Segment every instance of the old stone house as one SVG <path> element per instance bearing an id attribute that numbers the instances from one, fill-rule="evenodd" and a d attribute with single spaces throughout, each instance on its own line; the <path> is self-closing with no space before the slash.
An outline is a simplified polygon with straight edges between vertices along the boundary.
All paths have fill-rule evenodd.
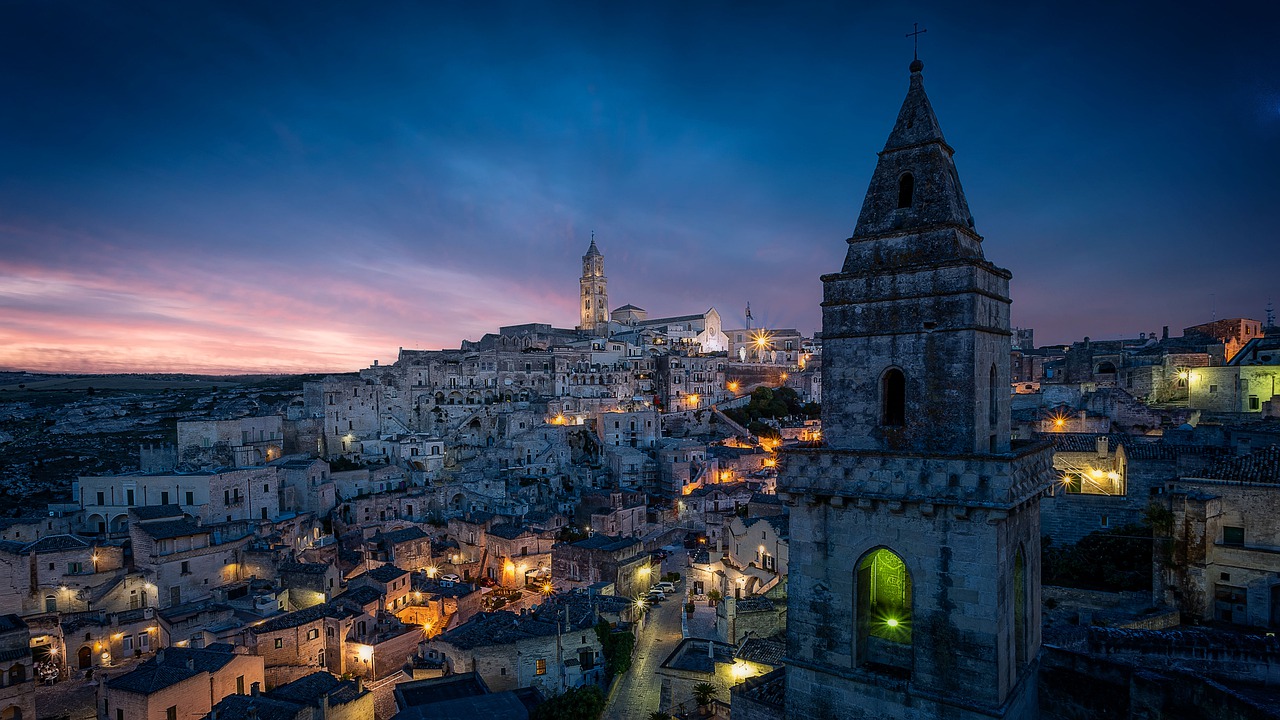
<path id="1" fill-rule="evenodd" d="M 256 684 L 260 689 L 264 682 L 263 659 L 252 655 L 236 653 L 230 645 L 217 645 L 202 649 L 170 647 L 128 672 L 110 677 L 98 686 L 98 717 L 113 720 L 177 720 L 181 717 L 201 717 L 209 714 L 214 705 L 229 695 L 249 693 Z"/>
<path id="2" fill-rule="evenodd" d="M 463 624 L 429 640 L 425 645 L 428 656 L 442 659 L 451 673 L 477 672 L 494 692 L 532 686 L 548 694 L 557 694 L 567 689 L 597 681 L 602 673 L 603 656 L 600 642 L 595 632 L 596 612 L 586 601 L 570 601 L 562 597 L 545 602 L 534 611 L 518 614 L 506 611 L 479 614 Z"/>

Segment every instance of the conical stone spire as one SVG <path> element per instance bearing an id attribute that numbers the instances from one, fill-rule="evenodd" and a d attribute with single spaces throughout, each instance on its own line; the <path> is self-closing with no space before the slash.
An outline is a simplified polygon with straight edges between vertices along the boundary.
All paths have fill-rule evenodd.
<path id="1" fill-rule="evenodd" d="M 877 163 L 853 236 L 845 267 L 846 271 L 874 266 L 894 266 L 926 260 L 965 257 L 982 257 L 980 242 L 952 157 L 955 151 L 948 145 L 924 88 L 922 74 L 923 63 L 916 61 L 912 63 L 908 92 Z M 893 239 L 910 235 L 911 243 L 898 242 Z"/>

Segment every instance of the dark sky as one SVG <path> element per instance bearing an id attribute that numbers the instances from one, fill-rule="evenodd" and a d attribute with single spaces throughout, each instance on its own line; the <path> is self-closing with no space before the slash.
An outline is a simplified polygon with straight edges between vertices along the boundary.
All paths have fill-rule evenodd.
<path id="1" fill-rule="evenodd" d="M 1280 15 L 1274 3 L 914 3 L 461 3 L 183 3 L 8 2 L 0 11 L 0 366 L 48 370 L 349 370 L 395 357 L 397 347 L 450 347 L 504 324 L 537 321 L 576 325 L 577 275 L 592 229 L 605 258 L 612 306 L 634 303 L 657 315 L 719 310 L 727 327 L 739 326 L 748 300 L 758 325 L 819 330 L 820 273 L 838 271 L 875 162 L 907 89 L 911 23 L 921 22 L 925 84 L 951 146 L 988 258 L 1013 271 L 1014 324 L 1035 327 L 1040 344 L 1159 331 L 1231 316 L 1258 318 L 1276 286 L 1280 189 Z"/>

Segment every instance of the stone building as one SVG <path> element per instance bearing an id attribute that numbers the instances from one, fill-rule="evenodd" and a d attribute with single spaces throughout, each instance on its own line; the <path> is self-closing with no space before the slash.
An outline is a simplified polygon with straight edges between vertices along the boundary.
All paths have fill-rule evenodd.
<path id="1" fill-rule="evenodd" d="M 1280 630 L 1280 534 L 1280 523 L 1274 511 L 1280 501 L 1280 447 L 1272 446 L 1245 455 L 1224 458 L 1202 471 L 1167 483 L 1164 498 L 1171 513 L 1169 527 L 1160 529 L 1170 537 L 1168 562 L 1157 565 L 1159 600 L 1178 606 L 1184 615 L 1202 621 L 1215 621 L 1248 627 Z"/>
<path id="2" fill-rule="evenodd" d="M 158 593 L 158 607 L 164 608 L 207 597 L 215 587 L 242 579 L 240 573 L 243 550 L 250 540 L 249 533 L 235 533 L 238 537 L 221 542 L 211 529 L 188 518 L 176 504 L 151 508 L 136 508 L 132 510 L 129 528 L 135 566 L 148 580 L 148 592 Z"/>
<path id="3" fill-rule="evenodd" d="M 261 465 L 280 458 L 284 451 L 284 435 L 281 416 L 262 416 L 223 420 L 187 420 L 177 422 L 177 446 L 179 462 L 201 467 L 240 467 Z"/>
<path id="4" fill-rule="evenodd" d="M 582 275 L 580 281 L 581 306 L 580 311 L 581 318 L 580 329 L 589 334 L 604 336 L 609 335 L 609 317 L 607 287 L 607 279 L 604 273 L 604 260 L 595 243 L 593 234 L 590 245 L 582 260 Z"/>
<path id="5" fill-rule="evenodd" d="M 252 688 L 249 695 L 229 695 L 216 704 L 204 720 L 231 720 L 238 718 L 265 720 L 375 720 L 375 705 L 373 693 L 364 688 L 360 679 L 342 680 L 327 672 L 315 672 L 261 694 L 258 688 Z"/>
<path id="6" fill-rule="evenodd" d="M 823 276 L 823 448 L 785 450 L 781 457 L 777 491 L 791 504 L 786 697 L 788 718 L 947 718 L 1035 717 L 1036 671 L 1040 647 L 1040 553 L 1039 498 L 1052 481 L 1051 455 L 1046 444 L 1010 446 L 1010 372 L 1009 273 L 986 260 L 947 145 L 924 89 L 920 60 L 912 62 L 908 94 L 878 161 L 841 272 Z"/>
<path id="7" fill-rule="evenodd" d="M 177 720 L 181 717 L 201 717 L 209 714 L 214 705 L 229 695 L 250 693 L 256 684 L 260 689 L 264 682 L 262 657 L 236 653 L 230 645 L 217 645 L 202 649 L 168 647 L 131 671 L 110 678 L 98 686 L 98 717 L 113 720 Z"/>
<path id="8" fill-rule="evenodd" d="M 614 594 L 627 597 L 642 596 L 658 578 L 652 577 L 652 559 L 643 549 L 643 545 L 638 538 L 613 537 L 602 534 L 596 534 L 577 542 L 556 544 L 552 550 L 551 577 L 555 588 L 561 590 L 603 583 L 614 584 Z"/>
<path id="9" fill-rule="evenodd" d="M 444 660 L 449 673 L 476 672 L 493 691 L 504 691 L 533 686 L 549 695 L 559 694 L 565 690 L 598 681 L 603 672 L 603 650 L 594 628 L 597 616 L 594 608 L 583 598 L 569 599 L 562 596 L 543 602 L 535 611 L 518 614 L 506 611 L 479 614 L 463 624 L 429 640 L 426 644 L 428 656 Z"/>
<path id="10" fill-rule="evenodd" d="M 31 646 L 31 634 L 26 623 L 15 614 L 0 615 L 0 717 L 4 720 L 33 720 L 37 717 L 35 699 L 36 672 L 34 667 Z"/>

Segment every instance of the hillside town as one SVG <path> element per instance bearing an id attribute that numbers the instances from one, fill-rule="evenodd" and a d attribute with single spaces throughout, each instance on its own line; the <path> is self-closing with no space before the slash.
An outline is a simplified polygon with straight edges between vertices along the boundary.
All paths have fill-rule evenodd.
<path id="1" fill-rule="evenodd" d="M 668 318 L 610 300 L 603 240 L 590 239 L 579 270 L 580 324 L 568 329 L 537 321 L 505 327 L 449 350 L 401 350 L 394 361 L 307 381 L 277 414 L 244 405 L 177 420 L 175 436 L 137 446 L 137 471 L 79 475 L 66 498 L 0 521 L 0 720 L 42 718 L 60 701 L 69 720 L 226 720 L 392 720 L 557 717 L 580 705 L 608 718 L 996 717 L 1276 717 L 1280 614 L 1280 332 L 1272 312 L 1122 338 L 1037 347 L 1032 330 L 1009 327 L 1008 273 L 987 260 L 915 61 L 906 100 L 875 171 L 843 271 L 827 277 L 822 332 L 756 325 L 748 304 L 740 328 L 711 307 Z M 1169 708 L 1215 708 L 1187 716 Z"/>

